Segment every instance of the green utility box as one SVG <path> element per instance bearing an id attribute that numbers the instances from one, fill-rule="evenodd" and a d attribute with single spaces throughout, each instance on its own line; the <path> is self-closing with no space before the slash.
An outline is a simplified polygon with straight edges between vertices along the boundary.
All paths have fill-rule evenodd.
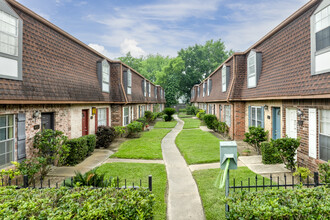
<path id="1" fill-rule="evenodd" d="M 225 163 L 227 159 L 230 159 L 229 170 L 236 169 L 237 169 L 237 145 L 235 141 L 221 141 L 220 144 L 220 168 L 224 170 L 226 165 Z"/>

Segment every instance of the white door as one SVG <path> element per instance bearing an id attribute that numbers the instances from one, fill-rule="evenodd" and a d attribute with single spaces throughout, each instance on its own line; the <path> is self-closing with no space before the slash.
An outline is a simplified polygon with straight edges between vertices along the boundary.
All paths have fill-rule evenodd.
<path id="1" fill-rule="evenodd" d="M 317 124 L 316 115 L 316 109 L 311 108 L 310 110 L 309 108 L 309 156 L 315 158 L 316 160 L 316 145 L 317 139 L 316 128 Z"/>
<path id="2" fill-rule="evenodd" d="M 288 109 L 287 107 L 286 112 L 286 133 L 288 137 L 297 139 L 297 110 L 295 109 Z M 295 160 L 297 160 L 297 152 L 296 150 Z"/>

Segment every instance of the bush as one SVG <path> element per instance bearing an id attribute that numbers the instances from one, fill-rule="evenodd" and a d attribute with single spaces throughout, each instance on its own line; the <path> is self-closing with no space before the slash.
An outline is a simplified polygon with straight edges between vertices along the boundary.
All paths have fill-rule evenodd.
<path id="1" fill-rule="evenodd" d="M 147 189 L 136 189 L 138 190 L 126 189 L 119 190 L 108 187 L 104 188 L 78 187 L 72 188 L 68 187 L 39 189 L 16 189 L 13 187 L 0 187 L 0 219 L 153 219 L 153 214 L 154 196 Z"/>
<path id="2" fill-rule="evenodd" d="M 219 122 L 218 129 L 219 133 L 224 134 L 228 134 L 229 130 L 229 128 L 225 122 Z"/>
<path id="3" fill-rule="evenodd" d="M 107 126 L 100 126 L 97 128 L 96 137 L 96 148 L 100 148 L 103 147 L 107 148 L 115 138 L 116 137 L 116 133 L 115 128 Z"/>
<path id="4" fill-rule="evenodd" d="M 115 129 L 115 133 L 116 137 L 121 137 L 125 134 L 127 133 L 127 128 L 124 126 L 115 126 L 114 129 Z"/>
<path id="5" fill-rule="evenodd" d="M 323 187 L 317 187 L 313 188 L 268 190 L 266 191 L 250 192 L 244 191 L 229 194 L 231 195 L 226 201 L 230 208 L 228 214 L 229 219 L 327 219 L 330 215 L 330 189 Z"/>
<path id="6" fill-rule="evenodd" d="M 133 121 L 133 122 L 127 125 L 128 132 L 129 136 L 133 136 L 132 135 L 142 131 L 143 129 L 143 123 L 137 121 Z"/>
<path id="7" fill-rule="evenodd" d="M 186 112 L 187 111 L 184 107 L 183 109 L 179 109 L 179 112 Z"/>
<path id="8" fill-rule="evenodd" d="M 279 154 L 276 148 L 275 148 L 268 142 L 263 142 L 262 144 L 261 142 L 261 146 L 262 162 L 265 164 L 274 164 L 281 163 L 283 162 L 280 155 Z"/>
<path id="9" fill-rule="evenodd" d="M 296 163 L 295 159 L 296 151 L 300 144 L 300 139 L 288 138 L 287 136 L 286 138 L 282 138 L 274 140 L 271 140 L 271 146 L 272 144 L 274 148 L 276 148 L 280 155 L 282 159 L 282 160 L 286 166 L 286 168 L 292 170 L 290 171 L 295 171 Z"/>
<path id="10" fill-rule="evenodd" d="M 173 119 L 172 115 L 175 114 L 176 110 L 173 108 L 165 108 L 164 111 L 163 111 L 165 115 L 164 118 L 165 121 L 171 121 Z"/>
<path id="11" fill-rule="evenodd" d="M 246 142 L 250 144 L 255 147 L 255 148 L 259 155 L 261 153 L 260 151 L 261 143 L 267 140 L 268 132 L 263 130 L 265 129 L 258 126 L 259 127 L 255 127 L 251 126 L 253 127 L 249 127 L 249 132 L 244 134 L 245 136 L 244 142 Z"/>
<path id="12" fill-rule="evenodd" d="M 319 168 L 320 178 L 322 182 L 328 184 L 328 188 L 330 185 L 330 159 L 327 163 L 319 164 L 318 166 Z"/>
<path id="13" fill-rule="evenodd" d="M 66 143 L 66 145 L 70 148 L 70 152 L 69 155 L 66 160 L 66 164 L 72 166 L 73 166 L 84 160 L 88 154 L 89 149 L 87 143 L 87 139 L 83 137 L 79 137 L 81 138 L 76 138 L 68 140 Z"/>
<path id="14" fill-rule="evenodd" d="M 198 110 L 195 106 L 191 105 L 193 106 L 188 106 L 186 107 L 187 113 L 187 115 L 196 115 L 198 112 Z"/>
<path id="15" fill-rule="evenodd" d="M 200 109 L 196 115 L 196 117 L 200 119 L 201 120 L 203 120 L 205 114 L 205 110 Z"/>
<path id="16" fill-rule="evenodd" d="M 146 118 L 146 122 L 148 123 L 152 122 L 153 114 L 151 111 L 145 111 L 144 117 Z"/>
<path id="17" fill-rule="evenodd" d="M 209 114 L 205 114 L 203 119 L 205 123 L 208 126 L 206 127 L 213 130 L 217 130 L 219 125 L 219 123 L 215 115 Z"/>
<path id="18" fill-rule="evenodd" d="M 301 167 L 296 167 L 296 172 L 293 173 L 293 176 L 298 176 L 302 178 L 304 180 L 308 178 L 310 175 L 311 177 L 311 170 L 310 172 L 309 168 Z"/>
<path id="19" fill-rule="evenodd" d="M 79 186 L 77 187 L 84 186 L 105 187 L 113 185 L 111 186 L 114 186 L 114 182 L 109 183 L 111 182 L 105 180 L 104 176 L 106 175 L 104 174 L 99 174 L 96 172 L 96 168 L 84 174 L 82 174 L 79 172 L 74 173 L 77 174 L 73 177 L 72 182 L 69 180 L 65 181 L 65 186 Z"/>
<path id="20" fill-rule="evenodd" d="M 147 121 L 146 117 L 142 117 L 140 118 L 135 121 L 140 122 L 141 122 L 143 127 L 144 127 L 148 124 Z"/>
<path id="21" fill-rule="evenodd" d="M 92 135 L 87 135 L 80 137 L 86 139 L 88 151 L 87 150 L 87 155 L 92 155 L 90 154 L 94 151 L 96 144 L 96 135 L 90 134 Z"/>
<path id="22" fill-rule="evenodd" d="M 34 157 L 32 158 L 23 160 L 21 163 L 15 162 L 12 163 L 16 166 L 16 168 L 20 175 L 26 175 L 28 176 L 29 184 L 31 184 L 36 180 L 36 176 L 39 172 L 42 166 L 46 163 L 46 159 L 43 157 Z"/>

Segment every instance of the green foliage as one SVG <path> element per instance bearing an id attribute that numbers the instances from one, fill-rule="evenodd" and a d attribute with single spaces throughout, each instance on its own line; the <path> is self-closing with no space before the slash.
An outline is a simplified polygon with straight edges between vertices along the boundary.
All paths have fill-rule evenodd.
<path id="1" fill-rule="evenodd" d="M 36 133 L 33 144 L 34 150 L 35 148 L 34 155 L 36 157 L 44 158 L 43 162 L 40 168 L 40 172 L 41 178 L 44 178 L 50 170 L 51 165 L 55 163 L 55 164 L 60 165 L 64 164 L 69 154 L 70 149 L 67 147 L 66 143 L 67 137 L 63 135 L 63 132 L 49 129 L 45 129 L 44 131 Z"/>
<path id="2" fill-rule="evenodd" d="M 129 189 L 117 190 L 113 188 L 105 188 L 91 189 L 91 187 L 77 187 L 73 188 L 65 187 L 57 188 L 35 189 L 27 188 L 18 190 L 13 187 L 0 187 L 0 219 L 152 219 L 153 215 L 154 195 L 150 193 L 147 189 L 143 189 L 133 190 Z"/>
<path id="3" fill-rule="evenodd" d="M 293 173 L 293 176 L 299 176 L 300 178 L 300 175 L 303 180 L 307 179 L 307 177 L 311 176 L 311 170 L 310 172 L 309 168 L 301 167 L 296 167 L 296 172 Z"/>
<path id="4" fill-rule="evenodd" d="M 272 190 L 253 192 L 242 191 L 242 192 L 231 193 L 229 198 L 226 200 L 230 208 L 228 215 L 229 219 L 327 219 L 330 215 L 330 189 L 323 187 L 314 187 L 316 188 L 286 189 Z"/>
<path id="5" fill-rule="evenodd" d="M 36 176 L 39 172 L 42 166 L 46 163 L 46 159 L 43 157 L 34 157 L 32 158 L 23 160 L 21 163 L 16 162 L 12 164 L 14 164 L 21 175 L 27 175 L 28 177 L 29 184 L 36 180 Z"/>
<path id="6" fill-rule="evenodd" d="M 173 120 L 175 121 L 163 122 L 165 121 L 158 121 L 154 126 L 154 128 L 174 128 L 176 126 L 177 122 L 178 121 Z"/>
<path id="7" fill-rule="evenodd" d="M 131 53 L 129 52 L 123 57 L 119 57 L 118 59 L 124 63 L 128 65 L 132 68 L 138 71 L 139 71 L 142 65 L 141 63 L 143 59 L 142 57 L 138 58 L 136 58 L 132 57 Z"/>
<path id="8" fill-rule="evenodd" d="M 70 152 L 68 158 L 67 156 L 66 164 L 72 166 L 73 166 L 84 160 L 88 154 L 89 149 L 87 143 L 87 139 L 83 137 L 81 137 L 77 138 L 71 139 L 66 142 L 67 146 L 70 148 Z"/>
<path id="9" fill-rule="evenodd" d="M 0 172 L 0 186 L 2 186 L 2 182 L 4 183 L 8 182 L 9 179 L 12 179 L 16 177 L 17 176 L 21 175 L 21 173 L 19 169 L 18 170 L 19 163 L 17 162 L 12 162 L 16 167 L 16 169 L 2 169 Z"/>
<path id="10" fill-rule="evenodd" d="M 175 114 L 176 110 L 173 108 L 165 108 L 164 111 L 163 111 L 165 115 L 164 118 L 165 121 L 171 121 L 173 119 L 172 115 Z"/>
<path id="11" fill-rule="evenodd" d="M 86 139 L 88 151 L 87 150 L 87 155 L 91 155 L 91 154 L 94 150 L 96 146 L 96 135 L 92 134 L 88 135 L 86 135 L 81 137 L 81 138 Z"/>
<path id="12" fill-rule="evenodd" d="M 203 120 L 205 114 L 205 110 L 200 109 L 196 115 L 196 117 L 200 119 L 201 120 Z"/>
<path id="13" fill-rule="evenodd" d="M 127 125 L 128 132 L 129 136 L 131 136 L 137 133 L 142 131 L 143 129 L 143 123 L 137 121 L 133 121 L 133 122 Z"/>
<path id="14" fill-rule="evenodd" d="M 211 129 L 216 131 L 218 129 L 219 123 L 215 115 L 209 114 L 205 114 L 203 118 L 204 121 L 207 126 L 207 128 Z"/>
<path id="15" fill-rule="evenodd" d="M 145 111 L 144 117 L 145 117 L 148 124 L 153 121 L 153 113 L 150 111 Z"/>
<path id="16" fill-rule="evenodd" d="M 269 132 L 264 130 L 265 129 L 258 126 L 259 127 L 255 127 L 251 126 L 253 127 L 249 127 L 249 132 L 244 134 L 245 136 L 244 142 L 246 142 L 250 144 L 255 147 L 256 151 L 257 149 L 258 154 L 260 154 L 260 151 L 261 143 L 267 140 L 267 137 Z"/>
<path id="17" fill-rule="evenodd" d="M 327 163 L 323 163 L 318 165 L 319 168 L 320 178 L 322 182 L 328 184 L 328 188 L 330 185 L 330 159 Z"/>
<path id="18" fill-rule="evenodd" d="M 219 122 L 218 129 L 219 133 L 226 135 L 228 134 L 229 130 L 229 129 L 228 125 L 224 122 Z"/>
<path id="19" fill-rule="evenodd" d="M 96 168 L 84 174 L 79 173 L 81 172 L 76 172 L 74 178 L 73 176 L 72 182 L 68 178 L 65 182 L 65 186 L 76 186 L 78 187 L 83 186 L 87 186 L 102 187 L 115 186 L 113 181 L 112 180 L 110 185 L 110 181 L 105 181 L 106 179 L 104 178 L 105 174 L 100 174 L 96 172 Z"/>
<path id="20" fill-rule="evenodd" d="M 127 131 L 127 130 L 125 126 L 115 126 L 114 129 L 115 129 L 116 137 L 121 137 L 128 132 Z"/>
<path id="21" fill-rule="evenodd" d="M 188 111 L 184 108 L 185 109 L 179 109 L 179 112 L 184 112 Z"/>
<path id="22" fill-rule="evenodd" d="M 265 164 L 274 164 L 281 163 L 283 162 L 280 155 L 279 154 L 276 148 L 275 148 L 268 142 L 263 142 L 262 141 L 261 146 L 262 162 Z"/>
<path id="23" fill-rule="evenodd" d="M 107 148 L 115 138 L 116 136 L 116 132 L 115 128 L 107 126 L 100 126 L 97 128 L 96 135 L 96 148 L 100 148 L 102 147 Z"/>
<path id="24" fill-rule="evenodd" d="M 275 139 L 277 140 L 271 140 L 271 145 L 275 148 L 276 148 L 282 159 L 282 160 L 286 166 L 286 168 L 292 170 L 290 171 L 295 171 L 296 163 L 295 159 L 296 151 L 298 148 L 300 144 L 300 138 L 297 139 L 285 137 L 286 138 Z"/>
<path id="25" fill-rule="evenodd" d="M 144 128 L 148 123 L 147 122 L 147 121 L 146 117 L 142 117 L 140 118 L 135 121 L 141 122 Z"/>
<path id="26" fill-rule="evenodd" d="M 196 115 L 198 112 L 197 106 L 196 108 L 194 105 L 187 105 L 186 109 L 187 115 Z"/>

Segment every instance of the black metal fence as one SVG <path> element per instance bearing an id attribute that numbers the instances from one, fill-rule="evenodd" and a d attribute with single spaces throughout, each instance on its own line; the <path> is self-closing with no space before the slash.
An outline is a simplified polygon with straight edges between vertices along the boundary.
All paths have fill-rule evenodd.
<path id="1" fill-rule="evenodd" d="M 25 176 L 21 176 L 21 178 L 17 177 L 16 178 L 12 180 L 9 177 L 7 180 L 1 179 L 1 186 L 16 186 L 16 189 L 27 188 L 43 189 L 46 188 L 58 188 L 62 186 L 71 187 L 75 187 L 74 180 L 72 176 L 69 180 L 64 180 L 60 182 L 56 182 L 55 184 L 52 184 L 51 179 L 46 180 L 42 179 L 42 178 L 37 181 L 34 179 L 31 184 L 30 182 L 29 184 L 29 179 L 27 175 L 23 175 Z M 138 184 L 137 184 L 133 182 L 128 182 L 127 179 L 121 180 L 117 177 L 115 178 L 111 178 L 103 180 L 101 184 L 97 184 L 96 182 L 89 184 L 94 188 L 113 187 L 117 189 L 127 189 L 129 188 L 136 189 L 144 187 L 142 182 L 142 179 L 140 179 Z M 147 186 L 145 188 L 149 188 L 149 191 L 152 191 L 152 175 L 148 175 Z"/>
<path id="2" fill-rule="evenodd" d="M 319 180 L 319 174 L 318 172 L 314 172 L 313 182 L 309 180 L 308 176 L 305 182 L 300 174 L 299 179 L 295 184 L 295 178 L 296 177 L 292 176 L 290 180 L 289 177 L 288 178 L 286 174 L 283 175 L 284 181 L 284 183 L 280 184 L 280 177 L 278 176 L 274 179 L 272 174 L 270 174 L 269 180 L 269 184 L 265 184 L 265 177 L 262 178 L 262 184 L 258 184 L 258 180 L 261 178 L 258 179 L 258 175 L 255 176 L 254 180 L 251 181 L 251 178 L 248 178 L 247 185 L 243 185 L 247 182 L 244 182 L 242 181 L 237 185 L 235 178 L 233 180 L 233 184 L 231 187 L 229 184 L 229 190 L 233 190 L 235 192 L 237 189 L 242 191 L 243 189 L 247 189 L 248 191 L 253 190 L 258 191 L 258 189 L 263 190 L 267 189 L 268 188 L 275 188 L 279 189 L 281 187 L 286 189 L 289 188 L 295 189 L 293 188 L 297 187 L 304 186 L 308 188 L 326 185 L 325 183 L 320 183 Z M 289 179 L 291 182 L 292 183 L 288 183 Z"/>

